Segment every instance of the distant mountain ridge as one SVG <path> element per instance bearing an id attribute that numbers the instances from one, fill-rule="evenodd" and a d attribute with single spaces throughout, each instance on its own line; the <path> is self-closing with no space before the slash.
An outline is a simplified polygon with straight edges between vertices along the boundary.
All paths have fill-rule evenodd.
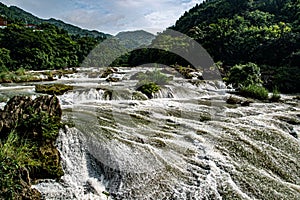
<path id="1" fill-rule="evenodd" d="M 143 30 L 138 30 L 136 31 L 131 31 L 121 32 L 119 33 L 115 36 L 118 40 L 119 38 L 120 43 L 126 47 L 126 48 L 131 49 L 140 48 L 138 47 L 146 46 L 150 45 L 152 41 L 155 37 L 155 35 L 151 33 L 147 32 Z"/>
<path id="2" fill-rule="evenodd" d="M 53 18 L 47 19 L 42 19 L 35 16 L 25 11 L 20 8 L 15 6 L 11 6 L 9 7 L 4 4 L 0 2 L 0 15 L 7 17 L 7 19 L 14 21 L 21 22 L 27 24 L 33 24 L 38 25 L 44 23 L 49 23 L 54 25 L 67 31 L 68 31 L 68 33 L 72 35 L 76 35 L 94 37 L 99 37 L 104 39 L 111 36 L 111 35 L 107 34 L 94 30 L 90 31 L 90 30 L 83 29 L 73 25 L 69 24 L 66 23 L 60 20 L 57 20 Z"/>

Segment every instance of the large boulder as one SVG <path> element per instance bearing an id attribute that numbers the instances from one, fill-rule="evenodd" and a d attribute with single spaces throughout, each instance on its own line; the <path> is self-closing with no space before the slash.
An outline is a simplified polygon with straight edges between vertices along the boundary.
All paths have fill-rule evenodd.
<path id="1" fill-rule="evenodd" d="M 63 174 L 61 163 L 61 158 L 59 152 L 55 146 L 55 142 L 58 136 L 61 125 L 61 121 L 62 111 L 57 96 L 41 96 L 35 99 L 23 96 L 16 96 L 9 100 L 3 110 L 0 110 L 0 142 L 3 144 L 7 143 L 13 147 L 10 149 L 17 149 L 24 145 L 26 150 L 26 155 L 25 161 L 14 160 L 14 154 L 10 155 L 5 155 L 0 158 L 0 162 L 5 165 L 9 166 L 8 160 L 16 163 L 16 171 L 9 171 L 10 167 L 2 166 L 7 170 L 6 174 L 16 177 L 14 180 L 16 184 L 21 185 L 14 198 L 19 199 L 40 199 L 40 195 L 39 192 L 31 188 L 31 184 L 38 179 L 59 179 Z M 30 160 L 37 164 L 33 166 L 29 165 L 28 168 L 26 164 L 23 166 L 17 164 L 19 163 L 26 163 L 27 161 L 26 160 Z M 2 192 L 8 191 L 3 187 L 0 192 L 0 200 L 3 196 Z M 9 139 L 13 135 L 16 141 L 8 143 Z M 35 149 L 33 151 L 29 149 Z M 13 174 L 17 171 L 17 174 Z"/>
<path id="2" fill-rule="evenodd" d="M 41 96 L 33 100 L 29 97 L 23 96 L 15 96 L 7 102 L 3 110 L 0 110 L 0 139 L 8 135 L 9 131 L 16 127 L 16 125 L 21 126 L 30 118 L 37 116 L 43 113 L 54 119 L 57 124 L 60 121 L 62 113 L 58 98 L 55 96 Z M 36 129 L 39 127 L 34 127 L 34 124 L 32 124 L 32 129 Z M 26 130 L 26 132 L 30 132 L 30 131 L 34 132 L 36 130 Z"/>

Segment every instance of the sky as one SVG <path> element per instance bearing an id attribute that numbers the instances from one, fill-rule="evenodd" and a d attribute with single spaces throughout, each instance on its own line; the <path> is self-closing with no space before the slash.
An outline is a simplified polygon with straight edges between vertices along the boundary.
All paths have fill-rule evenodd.
<path id="1" fill-rule="evenodd" d="M 144 30 L 155 34 L 175 24 L 176 20 L 186 11 L 187 11 L 198 3 L 202 2 L 204 0 L 1 0 L 1 2 L 7 5 L 15 5 L 41 18 L 46 19 L 53 18 L 62 20 L 65 22 L 87 29 L 96 30 L 114 35 L 121 31 Z"/>

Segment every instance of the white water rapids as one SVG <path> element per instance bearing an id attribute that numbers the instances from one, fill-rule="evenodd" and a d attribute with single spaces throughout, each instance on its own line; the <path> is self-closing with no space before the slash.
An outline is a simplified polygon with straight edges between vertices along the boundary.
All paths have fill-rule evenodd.
<path id="1" fill-rule="evenodd" d="M 65 175 L 59 180 L 45 180 L 34 186 L 42 193 L 45 199 L 179 199 L 280 199 L 295 200 L 300 199 L 300 141 L 295 137 L 300 136 L 300 114 L 299 101 L 290 96 L 283 96 L 285 101 L 281 103 L 270 103 L 254 102 L 248 107 L 244 107 L 226 104 L 226 99 L 231 95 L 224 93 L 224 87 L 218 82 L 208 82 L 196 86 L 182 79 L 176 79 L 156 94 L 154 99 L 148 100 L 134 100 L 136 95 L 134 88 L 135 82 L 131 80 L 125 80 L 115 83 L 107 83 L 103 80 L 87 78 L 84 76 L 72 78 L 64 78 L 58 82 L 68 83 L 79 87 L 59 97 L 64 111 L 63 116 L 65 121 L 71 122 L 73 126 L 60 130 L 57 146 L 60 151 Z M 23 92 L 27 91 L 29 95 L 36 95 L 29 87 L 20 86 Z M 133 74 L 135 69 L 124 69 L 125 77 Z M 1 93 L 5 94 L 4 87 L 0 87 Z"/>

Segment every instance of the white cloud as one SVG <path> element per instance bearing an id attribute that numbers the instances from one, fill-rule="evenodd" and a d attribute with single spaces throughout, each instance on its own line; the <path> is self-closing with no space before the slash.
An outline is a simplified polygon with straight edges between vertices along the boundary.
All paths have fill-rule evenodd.
<path id="1" fill-rule="evenodd" d="M 65 1 L 57 0 L 40 1 L 36 0 L 24 0 L 20 1 L 16 0 L 4 0 L 3 3 L 18 6 L 43 18 L 49 18 L 51 17 L 61 19 L 66 22 L 74 24 L 84 28 L 93 29 L 108 33 L 115 34 L 120 31 L 143 29 L 154 33 L 162 30 L 174 24 L 179 17 L 186 11 L 188 10 L 196 4 L 201 2 L 204 0 L 63 0 Z"/>

